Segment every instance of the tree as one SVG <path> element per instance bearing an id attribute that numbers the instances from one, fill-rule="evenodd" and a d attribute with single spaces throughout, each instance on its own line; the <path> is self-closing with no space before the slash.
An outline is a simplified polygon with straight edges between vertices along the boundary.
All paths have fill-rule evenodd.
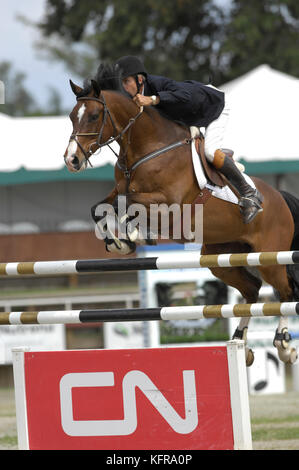
<path id="1" fill-rule="evenodd" d="M 178 80 L 195 79 L 206 83 L 211 75 L 216 86 L 247 72 L 260 64 L 267 63 L 275 68 L 299 77 L 299 0 L 228 0 L 220 2 L 215 0 L 111 0 L 47 0 L 44 18 L 36 26 L 42 34 L 43 40 L 41 46 L 53 60 L 62 60 L 73 73 L 84 78 L 93 74 L 101 61 L 113 61 L 122 55 L 133 54 L 143 59 L 148 70 L 152 73 L 170 76 Z"/>
<path id="2" fill-rule="evenodd" d="M 21 72 L 15 72 L 10 62 L 5 61 L 0 63 L 0 78 L 5 86 L 5 103 L 0 106 L 0 112 L 8 114 L 12 116 L 20 116 L 32 113 L 36 106 L 35 100 L 25 87 L 24 82 L 26 75 Z"/>
<path id="3" fill-rule="evenodd" d="M 295 76 L 299 77 L 299 5 L 298 0 L 234 0 L 232 4 L 231 15 L 226 28 L 226 35 L 220 48 L 219 55 L 219 65 L 221 65 L 223 76 L 226 80 L 235 78 L 262 64 L 266 63 L 275 68 Z"/>
<path id="4" fill-rule="evenodd" d="M 178 80 L 189 78 L 208 82 L 209 77 L 215 70 L 215 49 L 223 20 L 223 15 L 220 9 L 214 5 L 213 0 L 145 0 L 105 0 L 100 2 L 75 0 L 47 0 L 45 17 L 37 26 L 45 39 L 40 45 L 48 51 L 49 57 L 64 61 L 70 70 L 84 78 L 92 73 L 101 61 L 113 61 L 123 55 L 131 54 L 140 56 L 151 73 L 171 75 Z"/>
<path id="5" fill-rule="evenodd" d="M 12 116 L 33 116 L 56 115 L 66 114 L 68 112 L 61 109 L 61 97 L 57 90 L 53 87 L 49 87 L 48 91 L 49 95 L 47 106 L 44 109 L 40 107 L 31 93 L 26 87 L 25 82 L 27 76 L 23 72 L 15 71 L 11 63 L 7 61 L 0 62 L 0 79 L 4 84 L 4 104 L 0 104 L 0 113 L 8 114 Z"/>
<path id="6" fill-rule="evenodd" d="M 64 113 L 64 112 L 61 106 L 61 97 L 57 89 L 51 86 L 50 88 L 49 86 L 49 96 L 47 106 L 47 114 L 50 115 L 60 115 Z"/>

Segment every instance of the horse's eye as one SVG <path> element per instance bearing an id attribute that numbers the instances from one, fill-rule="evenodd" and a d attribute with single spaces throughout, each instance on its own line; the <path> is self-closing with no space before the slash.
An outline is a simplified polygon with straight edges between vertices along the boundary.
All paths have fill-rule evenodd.
<path id="1" fill-rule="evenodd" d="M 99 117 L 99 113 L 95 114 L 94 114 L 89 117 L 89 121 L 96 121 Z"/>

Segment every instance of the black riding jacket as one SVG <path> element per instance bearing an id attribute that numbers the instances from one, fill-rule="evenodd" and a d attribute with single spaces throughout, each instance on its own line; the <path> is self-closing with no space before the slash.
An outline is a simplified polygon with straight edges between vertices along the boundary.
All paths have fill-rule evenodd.
<path id="1" fill-rule="evenodd" d="M 168 78 L 148 74 L 145 81 L 144 90 L 144 95 L 148 96 L 157 95 L 160 97 L 160 102 L 156 107 L 171 120 L 182 122 L 189 126 L 193 125 L 199 127 L 207 127 L 213 121 L 219 117 L 224 107 L 224 93 L 216 89 L 193 80 L 187 80 L 182 82 L 178 82 Z"/>

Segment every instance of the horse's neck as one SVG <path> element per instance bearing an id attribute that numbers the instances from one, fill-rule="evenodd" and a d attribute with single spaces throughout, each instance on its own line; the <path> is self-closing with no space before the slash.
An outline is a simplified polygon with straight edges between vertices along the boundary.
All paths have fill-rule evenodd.
<path id="1" fill-rule="evenodd" d="M 131 127 L 124 135 L 120 143 L 120 155 L 126 154 L 127 161 L 127 165 L 130 166 L 145 155 L 164 146 L 186 137 L 187 130 L 176 124 L 162 117 L 156 109 L 144 108 L 143 113 L 139 116 Z M 106 99 L 108 107 L 117 126 L 119 132 L 127 126 L 131 119 L 135 118 L 138 114 L 140 110 L 132 100 L 122 95 L 117 96 L 117 102 L 107 94 Z"/>

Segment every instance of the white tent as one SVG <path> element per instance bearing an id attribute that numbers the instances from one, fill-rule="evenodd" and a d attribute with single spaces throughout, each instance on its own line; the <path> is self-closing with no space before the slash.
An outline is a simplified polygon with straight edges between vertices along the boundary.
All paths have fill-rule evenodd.
<path id="1" fill-rule="evenodd" d="M 85 227 L 90 221 L 85 209 L 106 196 L 113 187 L 113 169 L 108 163 L 114 165 L 116 157 L 108 148 L 103 148 L 101 152 L 92 156 L 91 161 L 94 168 L 76 174 L 68 172 L 64 163 L 63 157 L 72 129 L 71 121 L 68 116 L 50 117 L 31 117 L 13 118 L 0 113 L 0 208 L 1 216 L 0 233 L 24 233 L 39 230 L 48 231 L 53 229 L 68 230 Z M 231 114 L 224 145 L 234 150 L 236 157 L 244 163 L 247 174 L 259 176 L 272 185 L 292 192 L 299 197 L 299 146 L 297 126 L 299 103 L 299 80 L 270 68 L 266 65 L 262 65 L 241 77 L 223 85 L 222 89 L 231 103 Z M 80 181 L 79 190 L 74 191 L 73 184 Z M 14 187 L 13 191 L 8 190 L 10 185 Z M 114 149 L 119 150 L 116 143 Z"/>
<path id="2" fill-rule="evenodd" d="M 225 93 L 230 103 L 231 111 L 225 142 L 225 146 L 233 148 L 237 159 L 243 158 L 248 162 L 256 161 L 260 162 L 280 160 L 299 160 L 298 123 L 299 95 L 299 80 L 286 74 L 273 69 L 267 65 L 261 65 L 250 72 L 220 87 Z"/>
<path id="3" fill-rule="evenodd" d="M 65 167 L 63 156 L 68 144 L 68 140 L 72 132 L 72 126 L 69 117 L 62 116 L 54 117 L 10 117 L 4 114 L 0 114 L 0 172 L 16 171 L 21 168 L 28 170 L 59 170 Z M 104 166 L 108 163 L 114 164 L 116 158 L 112 151 L 105 147 L 100 153 L 94 156 L 91 160 L 94 167 Z"/>
<path id="4" fill-rule="evenodd" d="M 220 87 L 225 93 L 231 104 L 231 113 L 224 145 L 235 150 L 236 159 L 243 159 L 249 162 L 265 162 L 299 160 L 298 124 L 299 94 L 299 80 L 293 77 L 275 70 L 266 65 L 261 65 L 247 74 Z M 13 118 L 0 113 L 0 172 L 12 172 L 22 168 L 29 170 L 59 170 L 64 168 L 63 155 L 68 143 L 68 139 L 72 131 L 71 120 L 67 117 L 35 117 Z M 108 163 L 115 164 L 115 156 L 106 146 L 99 154 L 92 157 L 91 162 L 94 167 L 100 167 Z M 114 150 L 118 151 L 117 143 Z"/>

